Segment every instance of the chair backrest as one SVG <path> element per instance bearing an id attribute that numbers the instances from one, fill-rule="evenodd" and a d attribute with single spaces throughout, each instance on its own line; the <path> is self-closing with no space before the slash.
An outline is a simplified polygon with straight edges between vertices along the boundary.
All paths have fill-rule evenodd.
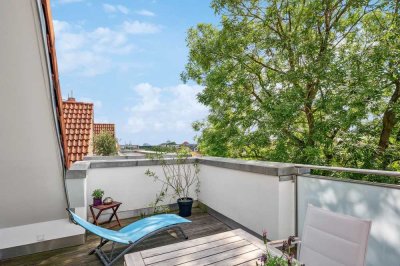
<path id="1" fill-rule="evenodd" d="M 129 239 L 128 239 L 122 234 L 117 231 L 112 230 L 100 227 L 90 223 L 77 215 L 69 209 L 66 210 L 69 212 L 70 216 L 75 223 L 80 226 L 92 233 L 101 237 L 102 238 L 116 242 L 124 244 L 129 244 Z"/>
<path id="2" fill-rule="evenodd" d="M 330 211 L 315 207 L 309 204 L 304 223 L 301 246 L 299 260 L 307 266 L 318 266 L 322 265 L 327 266 L 345 265 L 352 266 L 361 266 L 365 265 L 365 260 L 369 233 L 371 225 L 371 221 L 362 220 L 351 216 L 335 213 Z"/>

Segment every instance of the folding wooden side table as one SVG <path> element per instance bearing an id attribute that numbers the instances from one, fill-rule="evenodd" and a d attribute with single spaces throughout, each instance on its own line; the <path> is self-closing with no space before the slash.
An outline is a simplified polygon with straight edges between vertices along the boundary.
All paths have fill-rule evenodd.
<path id="1" fill-rule="evenodd" d="M 121 227 L 121 226 L 117 213 L 119 206 L 123 203 L 114 201 L 110 204 L 103 204 L 95 206 L 92 205 L 94 204 L 90 204 L 90 209 L 93 219 L 93 224 L 99 225 L 104 223 L 100 223 L 99 224 L 98 219 L 103 211 L 110 209 L 113 211 L 108 221 L 109 225 L 115 215 L 116 221 L 117 221 L 119 226 Z M 94 210 L 95 209 L 99 210 L 98 211 L 97 215 L 95 215 Z M 109 226 L 112 227 L 114 226 Z"/>

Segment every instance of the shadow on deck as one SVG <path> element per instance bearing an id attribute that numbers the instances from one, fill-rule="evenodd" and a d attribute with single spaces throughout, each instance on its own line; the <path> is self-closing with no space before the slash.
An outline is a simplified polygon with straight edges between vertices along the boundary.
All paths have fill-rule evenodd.
<path id="1" fill-rule="evenodd" d="M 96 255 L 88 255 L 88 252 L 97 246 L 99 242 L 99 238 L 91 234 L 87 234 L 86 244 L 77 246 L 59 249 L 25 256 L 18 257 L 0 262 L 1 266 L 40 265 L 88 265 L 93 266 L 102 264 Z M 232 230 L 230 227 L 212 216 L 206 213 L 201 212 L 200 209 L 194 208 L 192 216 L 188 218 L 193 222 L 191 223 L 182 225 L 182 228 L 189 237 L 189 239 L 193 239 Z M 133 249 L 132 249 L 131 253 L 138 251 L 179 242 L 184 240 L 180 236 L 179 232 L 177 233 L 178 237 L 176 238 L 167 232 L 162 232 L 144 241 Z M 122 226 L 127 225 L 137 220 L 137 218 L 127 219 L 121 220 Z M 113 265 L 124 265 L 124 262 L 122 258 L 121 260 Z M 113 229 L 119 230 L 118 226 Z"/>

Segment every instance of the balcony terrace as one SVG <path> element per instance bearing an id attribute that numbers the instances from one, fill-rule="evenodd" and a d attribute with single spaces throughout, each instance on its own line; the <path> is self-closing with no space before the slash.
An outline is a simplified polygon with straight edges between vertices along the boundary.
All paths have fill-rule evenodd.
<path id="1" fill-rule="evenodd" d="M 400 173 L 394 172 L 301 165 L 207 157 L 189 159 L 200 164 L 200 192 L 196 203 L 202 207 L 196 209 L 194 215 L 188 218 L 194 222 L 184 226 L 190 238 L 195 238 L 226 231 L 237 228 L 242 228 L 259 237 L 263 229 L 267 229 L 269 238 L 273 240 L 285 238 L 290 235 L 297 235 L 301 236 L 307 205 L 312 204 L 336 212 L 350 215 L 373 221 L 368 244 L 367 265 L 396 265 L 400 256 L 399 246 L 400 242 L 400 187 L 396 185 L 380 184 L 354 180 L 338 179 L 326 176 L 317 176 L 312 174 L 312 169 L 331 171 L 342 171 L 368 175 L 374 174 L 399 177 Z M 105 189 L 106 194 L 123 203 L 118 212 L 120 218 L 125 219 L 124 224 L 131 222 L 142 214 L 150 214 L 153 209 L 148 207 L 161 186 L 143 173 L 149 168 L 158 173 L 162 173 L 160 161 L 156 160 L 112 157 L 114 158 L 89 158 L 85 161 L 76 162 L 67 173 L 67 189 L 70 206 L 82 217 L 89 217 L 88 204 L 91 200 L 90 192 L 97 188 Z M 92 265 L 101 265 L 95 256 L 87 256 L 87 252 L 96 244 L 98 238 L 89 234 L 85 242 L 82 237 L 78 246 L 35 254 L 4 261 L 5 265 L 36 264 Z M 167 233 L 163 233 L 146 241 L 131 252 L 157 246 L 161 246 L 180 241 Z M 170 209 L 177 208 L 171 199 Z M 104 215 L 99 218 L 104 221 L 108 216 Z M 83 230 L 80 236 L 85 235 Z M 122 265 L 122 259 L 118 262 Z"/>
<path id="2" fill-rule="evenodd" d="M 73 161 L 81 159 L 84 153 L 68 146 L 68 140 L 79 143 L 79 137 L 73 140 L 66 133 L 62 97 L 55 46 L 55 33 L 49 0 L 10 1 L 0 1 L 1 36 L 0 63 L 1 134 L 0 173 L 0 265 L 102 265 L 96 256 L 87 256 L 88 251 L 97 244 L 99 237 L 88 233 L 73 223 L 64 208 L 72 209 L 75 214 L 91 222 L 89 206 L 93 189 L 102 188 L 109 196 L 122 203 L 117 213 L 125 225 L 137 220 L 142 215 L 151 215 L 153 211 L 149 206 L 162 186 L 144 173 L 149 169 L 163 176 L 161 162 L 129 153 L 125 156 L 103 157 L 90 157 L 70 165 Z M 211 76 L 216 89 L 235 82 L 240 93 L 234 99 L 241 99 L 243 94 L 259 98 L 254 89 L 263 85 L 258 75 L 266 73 L 266 80 L 272 78 L 272 91 L 286 92 L 275 99 L 288 104 L 296 95 L 307 95 L 304 102 L 293 101 L 296 106 L 283 105 L 272 113 L 279 118 L 272 124 L 281 124 L 281 115 L 293 110 L 289 126 L 307 118 L 309 129 L 303 140 L 311 140 L 325 136 L 332 123 L 334 135 L 329 134 L 329 142 L 336 135 L 339 144 L 345 139 L 352 140 L 353 125 L 363 124 L 357 139 L 369 139 L 378 129 L 364 135 L 370 125 L 384 124 L 378 148 L 379 152 L 395 138 L 399 139 L 398 126 L 394 121 L 399 99 L 400 81 L 396 72 L 398 49 L 398 40 L 387 42 L 398 35 L 396 24 L 388 24 L 382 35 L 377 27 L 364 28 L 355 24 L 348 28 L 356 34 L 366 32 L 347 46 L 343 26 L 354 20 L 360 23 L 366 12 L 379 11 L 366 5 L 359 20 L 354 15 L 363 10 L 361 1 L 347 1 L 350 7 L 337 2 L 336 19 L 325 19 L 327 30 L 321 32 L 320 12 L 305 12 L 297 28 L 300 32 L 288 35 L 279 33 L 284 39 L 273 43 L 266 51 L 284 51 L 269 60 L 284 70 L 289 66 L 290 72 L 264 66 L 246 49 L 240 48 L 239 65 L 232 68 L 231 49 L 235 44 L 239 47 L 263 47 L 272 33 L 268 31 L 259 38 L 254 38 L 258 32 L 245 33 L 250 29 L 267 28 L 264 21 L 258 26 L 246 27 L 230 36 L 223 31 L 219 38 L 209 42 L 211 46 L 206 49 L 198 49 L 195 41 L 190 50 L 208 53 L 215 44 L 229 44 L 229 54 L 226 60 L 210 60 L 204 63 L 208 70 L 218 66 Z M 195 157 L 188 160 L 199 164 L 200 191 L 195 199 L 196 210 L 183 228 L 192 240 L 240 228 L 259 238 L 262 231 L 266 228 L 270 240 L 282 239 L 292 235 L 302 236 L 308 204 L 340 214 L 348 215 L 373 222 L 368 241 L 366 265 L 399 265 L 400 251 L 400 184 L 383 184 L 318 175 L 314 170 L 325 172 L 346 172 L 360 177 L 374 175 L 400 178 L 400 172 L 344 168 L 206 157 Z M 165 231 L 150 238 L 129 252 L 167 245 L 181 241 Z M 285 60 L 286 54 L 292 54 L 292 45 L 287 45 L 286 36 L 299 36 L 293 40 L 308 40 L 295 45 L 300 57 L 310 60 L 292 68 L 292 59 Z M 392 1 L 386 1 L 381 12 L 382 18 L 398 17 L 398 0 L 393 8 Z M 314 126 L 313 107 L 325 105 L 325 99 L 335 104 L 325 110 L 318 110 L 323 125 Z M 290 88 L 306 82 L 305 90 L 301 94 L 296 90 L 281 90 L 281 85 L 287 82 Z M 269 108 L 240 113 L 240 117 L 257 117 Z M 240 82 L 219 78 L 230 68 Z M 173 211 L 177 208 L 175 199 L 167 198 L 166 202 Z M 325 31 L 326 36 L 316 42 L 310 33 L 319 35 Z M 84 151 L 91 140 L 89 127 L 86 133 Z M 331 18 L 332 9 L 319 7 L 325 12 L 325 18 Z M 197 75 L 184 78 L 194 80 L 205 74 L 189 70 Z M 326 97 L 319 97 L 318 87 L 329 92 Z M 309 1 L 307 10 L 313 10 L 318 1 Z M 323 54 L 314 62 L 314 48 Z M 79 117 L 89 124 L 93 116 Z M 284 7 L 285 11 L 290 18 L 293 8 Z M 108 27 L 101 27 L 103 33 L 113 33 Z M 253 86 L 253 94 L 249 95 L 247 83 Z M 350 151 L 359 149 L 359 143 L 354 143 Z M 107 220 L 109 213 L 100 216 L 100 221 Z M 278 19 L 281 11 L 277 8 L 273 11 Z M 369 121 L 364 125 L 364 121 L 374 117 L 383 119 Z M 216 52 L 225 51 L 225 46 L 217 47 Z M 256 77 L 259 81 L 254 83 L 246 78 Z M 259 102 L 271 102 L 269 95 Z M 257 65 L 249 68 L 246 60 Z M 397 19 L 384 19 L 393 23 L 398 23 Z M 90 37 L 90 31 L 78 29 Z M 79 85 L 86 85 L 80 79 L 76 79 Z M 171 156 L 166 159 L 173 163 L 175 159 Z M 364 47 L 368 50 L 358 51 L 357 47 Z M 213 105 L 217 105 L 221 99 L 216 98 Z M 306 116 L 296 117 L 304 110 Z M 121 257 L 117 264 L 122 265 L 124 261 Z M 389 93 L 386 82 L 394 92 Z M 262 119 L 261 126 L 270 121 Z M 242 34 L 250 38 L 236 38 Z M 196 62 L 189 58 L 189 66 Z M 260 51 L 260 60 L 266 53 Z M 343 139 L 338 132 L 346 133 Z M 338 64 L 346 54 L 343 64 Z M 369 107 L 362 111 L 360 105 Z M 323 132 L 313 132 L 319 127 Z M 358 119 L 351 123 L 353 115 Z M 399 146 L 391 146 L 395 152 Z M 325 220 L 324 226 L 332 224 Z M 227 106 L 221 105 L 218 112 Z M 362 55 L 373 55 L 369 59 Z M 207 79 L 203 83 L 209 88 Z M 385 85 L 382 89 L 375 84 Z"/>

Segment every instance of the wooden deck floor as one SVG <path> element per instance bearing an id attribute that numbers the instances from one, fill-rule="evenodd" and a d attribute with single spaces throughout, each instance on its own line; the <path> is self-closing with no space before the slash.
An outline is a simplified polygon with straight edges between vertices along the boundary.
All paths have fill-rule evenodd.
<path id="1" fill-rule="evenodd" d="M 96 235 L 88 234 L 86 242 L 84 245 L 66 248 L 19 257 L 4 261 L 0 261 L 0 265 L 4 266 L 37 265 L 88 265 L 93 266 L 102 265 L 96 255 L 87 255 L 89 251 L 98 245 L 99 239 Z M 189 239 L 193 239 L 228 231 L 232 228 L 206 213 L 202 213 L 199 209 L 193 209 L 193 215 L 189 219 L 192 223 L 181 225 L 185 232 L 189 237 Z M 183 241 L 181 237 L 176 238 L 167 232 L 163 232 L 146 240 L 131 251 L 132 252 L 138 251 Z M 137 219 L 126 219 L 121 221 L 122 225 L 124 226 L 136 220 Z M 123 265 L 123 259 L 122 259 L 113 265 Z"/>

